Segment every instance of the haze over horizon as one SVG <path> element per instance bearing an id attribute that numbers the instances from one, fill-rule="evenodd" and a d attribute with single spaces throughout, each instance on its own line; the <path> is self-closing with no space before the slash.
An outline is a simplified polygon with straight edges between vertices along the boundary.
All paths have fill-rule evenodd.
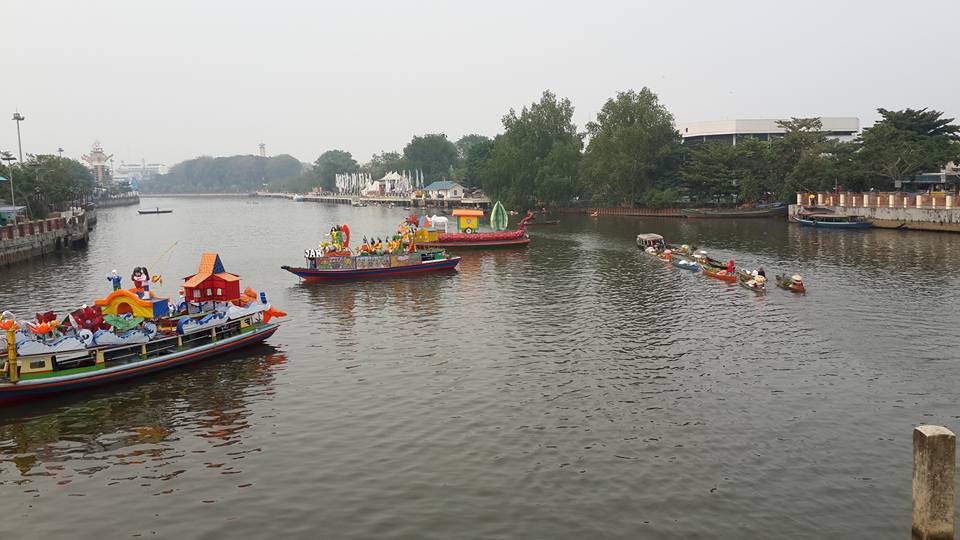
<path id="1" fill-rule="evenodd" d="M 865 126 L 877 119 L 876 108 L 930 107 L 960 117 L 959 74 L 945 60 L 956 47 L 954 26 L 960 7 L 956 2 L 807 2 L 795 6 L 751 1 L 666 4 L 603 2 L 490 2 L 483 4 L 372 1 L 337 4 L 170 1 L 151 5 L 110 0 L 89 3 L 13 0 L 4 27 L 4 49 L 12 47 L 0 89 L 0 150 L 17 151 L 16 127 L 9 117 L 17 109 L 27 118 L 21 125 L 24 153 L 54 153 L 63 146 L 65 156 L 79 158 L 97 140 L 119 161 L 175 163 L 201 155 L 253 154 L 265 142 L 268 155 L 289 154 L 307 163 L 329 148 L 349 151 L 361 164 L 377 151 L 400 151 L 413 135 L 443 132 L 452 140 L 470 132 L 493 136 L 501 131 L 501 116 L 534 102 L 546 88 L 572 101 L 581 130 L 608 98 L 623 90 L 651 87 L 679 122 L 741 118 L 778 118 L 794 116 L 857 116 Z"/>

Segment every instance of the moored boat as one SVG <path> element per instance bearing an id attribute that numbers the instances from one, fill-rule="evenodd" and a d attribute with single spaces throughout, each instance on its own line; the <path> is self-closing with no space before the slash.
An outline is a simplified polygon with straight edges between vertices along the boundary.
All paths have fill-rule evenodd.
<path id="1" fill-rule="evenodd" d="M 776 275 L 776 283 L 777 287 L 796 293 L 805 293 L 805 286 L 802 277 L 795 274 L 791 276 L 783 275 Z"/>
<path id="2" fill-rule="evenodd" d="M 157 214 L 166 214 L 174 212 L 170 209 L 164 209 L 157 208 L 153 209 L 144 210 L 142 209 L 138 210 L 138 214 L 142 215 Z"/>
<path id="3" fill-rule="evenodd" d="M 276 332 L 278 325 L 272 318 L 286 315 L 267 303 L 265 293 L 256 293 L 249 288 L 241 293 L 239 289 L 239 277 L 225 272 L 217 254 L 204 254 L 199 273 L 185 279 L 183 288 L 186 292 L 176 304 L 149 291 L 149 280 L 136 280 L 147 272 L 139 267 L 134 274 L 136 287 L 128 290 L 119 288 L 119 277 L 108 277 L 114 284 L 114 290 L 109 295 L 75 311 L 61 321 L 51 312 L 38 315 L 37 322 L 17 320 L 9 311 L 0 316 L 0 328 L 3 332 L 2 346 L 7 352 L 0 373 L 6 376 L 0 384 L 0 403 L 43 397 L 134 379 L 155 372 L 198 362 L 264 341 Z"/>
<path id="4" fill-rule="evenodd" d="M 823 228 L 854 229 L 864 229 L 873 227 L 867 218 L 860 216 L 837 214 L 802 214 L 795 217 L 795 221 L 803 226 Z"/>
<path id="5" fill-rule="evenodd" d="M 788 206 L 782 203 L 771 203 L 764 205 L 758 205 L 752 208 L 728 208 L 706 209 L 692 209 L 684 211 L 684 215 L 689 218 L 726 218 L 730 219 L 747 218 L 772 218 L 784 216 L 788 213 Z"/>

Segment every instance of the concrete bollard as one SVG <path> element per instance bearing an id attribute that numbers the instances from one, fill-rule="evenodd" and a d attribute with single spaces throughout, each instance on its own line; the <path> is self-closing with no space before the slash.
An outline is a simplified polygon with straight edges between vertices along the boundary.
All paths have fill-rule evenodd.
<path id="1" fill-rule="evenodd" d="M 913 434 L 912 525 L 912 539 L 917 540 L 945 540 L 954 538 L 955 486 L 955 458 L 956 438 L 954 433 L 944 427 L 931 425 L 922 425 L 914 429 Z"/>
<path id="2" fill-rule="evenodd" d="M 818 193 L 817 196 L 817 203 L 819 206 L 823 206 L 824 204 L 824 194 L 822 193 Z"/>
<path id="3" fill-rule="evenodd" d="M 796 204 L 799 205 L 803 205 L 804 203 L 804 198 L 803 194 L 799 193 L 797 193 L 796 198 Z"/>
<path id="4" fill-rule="evenodd" d="M 918 208 L 922 208 L 923 206 L 923 196 L 921 195 L 917 195 L 916 198 L 916 207 Z"/>
<path id="5" fill-rule="evenodd" d="M 953 208 L 954 199 L 954 195 L 947 195 L 945 198 L 945 208 L 949 209 Z"/>
<path id="6" fill-rule="evenodd" d="M 844 207 L 846 202 L 846 194 L 840 194 L 839 197 L 839 205 L 840 207 Z"/>
<path id="7" fill-rule="evenodd" d="M 904 196 L 903 199 L 903 208 L 908 208 L 909 206 L 909 202 L 910 200 L 908 196 Z"/>
<path id="8" fill-rule="evenodd" d="M 888 205 L 891 209 L 892 208 L 895 206 L 895 195 L 891 194 L 888 199 Z"/>

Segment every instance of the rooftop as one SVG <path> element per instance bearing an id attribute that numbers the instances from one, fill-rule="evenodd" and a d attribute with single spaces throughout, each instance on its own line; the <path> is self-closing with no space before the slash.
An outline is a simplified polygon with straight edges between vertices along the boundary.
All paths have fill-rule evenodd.
<path id="1" fill-rule="evenodd" d="M 455 188 L 459 188 L 462 189 L 462 186 L 454 182 L 448 181 L 436 181 L 426 186 L 424 190 L 430 191 L 437 190 L 447 190 Z"/>

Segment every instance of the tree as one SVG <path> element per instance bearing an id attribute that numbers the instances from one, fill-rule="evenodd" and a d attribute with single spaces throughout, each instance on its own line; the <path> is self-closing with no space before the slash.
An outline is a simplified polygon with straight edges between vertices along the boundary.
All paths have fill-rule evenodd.
<path id="1" fill-rule="evenodd" d="M 772 189 L 770 184 L 771 152 L 771 144 L 752 137 L 738 138 L 738 144 L 732 145 L 719 142 L 710 142 L 694 146 L 689 149 L 681 174 L 688 189 L 695 198 L 701 199 L 708 198 L 718 202 L 729 197 L 737 201 L 744 200 L 756 200 Z"/>
<path id="2" fill-rule="evenodd" d="M 555 204 L 566 204 L 578 192 L 577 173 L 581 156 L 583 134 L 579 134 L 572 118 L 574 109 L 569 99 L 559 99 L 549 91 L 545 91 L 538 102 L 523 108 L 519 115 L 513 108 L 503 117 L 504 133 L 496 137 L 479 174 L 482 187 L 487 193 L 509 205 L 529 208 L 540 203 Z"/>
<path id="3" fill-rule="evenodd" d="M 674 119 L 652 91 L 645 87 L 638 92 L 631 90 L 619 93 L 604 104 L 594 121 L 587 124 L 590 140 L 583 158 L 582 176 L 597 200 L 612 204 L 635 204 L 643 193 L 659 188 L 675 186 L 681 155 L 681 137 L 674 127 Z"/>
<path id="4" fill-rule="evenodd" d="M 458 165 L 455 169 L 453 177 L 457 181 L 468 187 L 477 187 L 481 184 L 479 178 L 481 169 L 489 157 L 493 144 L 493 140 L 482 135 L 473 134 L 464 136 L 455 143 L 458 151 Z"/>
<path id="5" fill-rule="evenodd" d="M 310 188 L 320 186 L 327 191 L 333 191 L 335 187 L 336 174 L 353 173 L 359 171 L 359 166 L 350 153 L 342 150 L 329 150 L 320 155 L 314 163 L 311 184 L 306 187 Z"/>
<path id="6" fill-rule="evenodd" d="M 429 134 L 421 136 L 414 136 L 410 142 L 406 145 L 403 151 L 403 156 L 411 168 L 422 170 L 425 178 L 429 180 L 437 180 L 448 177 L 451 166 L 456 164 L 458 157 L 457 147 L 447 139 L 446 134 L 440 134 Z"/>
<path id="7" fill-rule="evenodd" d="M 277 156 L 265 157 L 250 155 L 242 155 L 218 157 L 203 156 L 181 162 L 171 167 L 167 174 L 142 182 L 140 190 L 145 193 L 202 193 L 247 192 L 261 189 L 264 183 L 270 184 L 272 189 L 281 189 L 296 186 L 304 170 L 304 164 L 292 156 L 282 154 Z"/>
<path id="8" fill-rule="evenodd" d="M 382 152 L 372 156 L 370 161 L 360 167 L 360 172 L 370 174 L 373 179 L 381 179 L 388 172 L 406 170 L 409 168 L 406 161 L 400 153 L 396 152 Z"/>
<path id="9" fill-rule="evenodd" d="M 900 187 L 903 181 L 925 171 L 939 170 L 949 162 L 960 160 L 959 126 L 953 125 L 954 118 L 942 118 L 942 112 L 927 109 L 891 111 L 879 107 L 882 119 L 871 127 L 864 130 L 859 139 L 862 145 L 862 150 L 857 157 L 865 173 L 884 178 L 888 187 Z"/>

